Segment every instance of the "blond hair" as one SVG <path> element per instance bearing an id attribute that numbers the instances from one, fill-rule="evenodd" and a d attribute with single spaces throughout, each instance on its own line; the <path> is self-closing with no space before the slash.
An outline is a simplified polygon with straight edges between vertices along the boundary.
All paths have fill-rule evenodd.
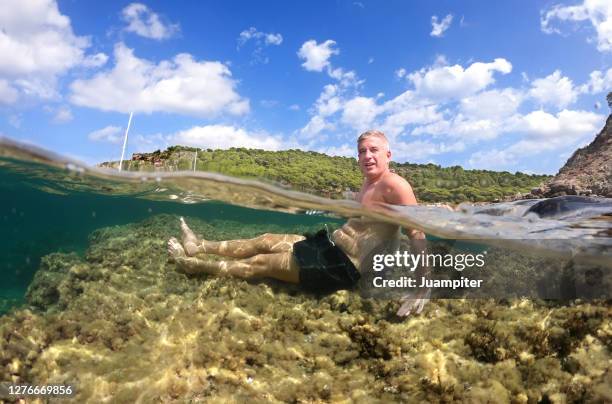
<path id="1" fill-rule="evenodd" d="M 369 130 L 365 132 L 364 132 L 358 137 L 357 142 L 358 146 L 362 141 L 370 137 L 377 137 L 383 140 L 387 147 L 388 150 L 389 148 L 389 142 L 387 138 L 383 132 L 378 130 Z"/>

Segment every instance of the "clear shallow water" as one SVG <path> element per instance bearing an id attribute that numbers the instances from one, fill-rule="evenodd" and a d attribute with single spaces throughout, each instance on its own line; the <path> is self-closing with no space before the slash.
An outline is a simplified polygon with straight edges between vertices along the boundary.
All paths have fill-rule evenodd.
<path id="1" fill-rule="evenodd" d="M 1 271 L 3 279 L 0 295 L 17 306 L 36 271 L 44 266 L 48 278 L 38 279 L 37 290 L 44 291 L 56 267 L 70 268 L 58 284 L 59 300 L 46 307 L 45 294 L 37 295 L 41 310 L 23 310 L 1 317 L 0 359 L 4 381 L 12 377 L 21 382 L 78 383 L 76 402 L 180 401 L 186 397 L 196 400 L 232 398 L 287 401 L 343 399 L 418 402 L 468 399 L 476 403 L 501 394 L 537 402 L 559 393 L 570 400 L 603 401 L 607 396 L 605 375 L 609 370 L 610 313 L 608 302 L 568 304 L 521 300 L 505 301 L 456 299 L 432 301 L 421 315 L 402 322 L 393 316 L 397 308 L 383 301 L 370 301 L 342 291 L 324 298 L 298 293 L 294 289 L 218 278 L 187 278 L 165 263 L 164 240 L 178 230 L 176 216 L 186 216 L 200 233 L 215 230 L 217 236 L 248 237 L 257 232 L 319 228 L 323 224 L 340 225 L 346 217 L 364 215 L 425 230 L 432 237 L 477 240 L 466 247 L 480 253 L 482 246 L 500 243 L 541 255 L 582 255 L 609 269 L 610 227 L 608 200 L 596 205 L 569 200 L 553 209 L 540 205 L 536 212 L 528 212 L 538 201 L 480 206 L 464 205 L 456 212 L 437 207 L 393 208 L 365 211 L 352 201 L 335 201 L 293 192 L 267 184 L 203 173 L 164 174 L 118 173 L 87 168 L 58 156 L 3 140 L 0 146 Z M 308 209 L 332 212 L 327 215 L 305 215 Z M 234 226 L 224 234 L 224 219 Z M 77 257 L 55 252 L 77 252 Z"/>
<path id="2" fill-rule="evenodd" d="M 178 210 L 185 209 L 184 205 L 195 204 L 212 200 L 263 211 L 256 214 L 258 218 L 275 217 L 270 212 L 280 212 L 300 214 L 313 210 L 334 218 L 364 216 L 422 230 L 429 234 L 440 238 L 481 240 L 486 243 L 502 240 L 512 240 L 517 248 L 538 250 L 543 252 L 583 254 L 606 265 L 612 256 L 612 199 L 568 197 L 545 200 L 528 200 L 482 205 L 462 204 L 453 211 L 440 206 L 421 206 L 415 207 L 381 206 L 375 209 L 365 210 L 356 202 L 347 200 L 333 200 L 293 191 L 270 183 L 239 179 L 214 173 L 198 172 L 167 173 L 159 172 L 126 172 L 88 167 L 49 152 L 0 138 L 0 166 L 6 179 L 3 186 L 9 190 L 17 185 L 49 194 L 90 198 L 85 204 L 96 200 L 131 204 L 161 202 L 167 203 Z M 122 209 L 117 209 L 114 216 L 120 217 Z M 104 225 L 106 219 L 97 221 Z"/>
<path id="3" fill-rule="evenodd" d="M 431 239 L 463 239 L 556 257 L 584 257 L 597 264 L 612 269 L 612 200 L 599 199 L 592 202 L 570 197 L 561 203 L 547 204 L 540 200 L 529 200 L 483 205 L 462 204 L 454 211 L 436 206 L 402 207 L 382 206 L 375 211 L 365 211 L 354 201 L 328 199 L 292 191 L 269 183 L 245 180 L 209 173 L 120 172 L 90 167 L 43 150 L 4 139 L 0 143 L 0 220 L 2 227 L 0 249 L 3 259 L 0 264 L 5 282 L 0 291 L 0 297 L 18 304 L 40 263 L 40 258 L 51 252 L 75 252 L 82 255 L 87 248 L 89 235 L 98 228 L 140 221 L 157 214 L 165 213 L 199 218 L 203 220 L 232 220 L 244 223 L 292 228 L 298 225 L 309 226 L 326 222 L 332 225 L 341 225 L 345 217 L 366 216 L 424 230 Z M 308 215 L 313 210 L 319 214 Z"/>
<path id="4" fill-rule="evenodd" d="M 161 197 L 147 184 L 135 183 L 131 195 L 125 184 L 99 180 L 95 178 L 85 179 L 72 171 L 36 163 L 0 158 L 0 221 L 1 225 L 0 240 L 0 270 L 3 280 L 0 290 L 0 299 L 10 300 L 16 304 L 22 303 L 24 294 L 40 264 L 40 258 L 52 252 L 74 252 L 83 256 L 89 244 L 89 236 L 96 229 L 136 222 L 164 213 L 200 219 L 204 221 L 217 220 L 238 221 L 248 225 L 292 228 L 298 226 L 309 227 L 322 222 L 321 217 L 252 209 L 215 201 L 203 201 L 196 204 Z M 331 224 L 340 222 L 339 218 L 327 217 L 324 221 Z M 99 190 L 110 185 L 118 187 L 121 191 Z"/>

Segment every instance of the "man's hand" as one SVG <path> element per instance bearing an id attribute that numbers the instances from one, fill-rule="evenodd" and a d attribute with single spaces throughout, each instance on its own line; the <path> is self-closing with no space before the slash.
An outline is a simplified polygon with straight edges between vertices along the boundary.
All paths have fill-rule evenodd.
<path id="1" fill-rule="evenodd" d="M 412 314 L 420 314 L 422 311 L 425 305 L 429 300 L 431 293 L 431 289 L 427 289 L 424 293 L 420 293 L 416 295 L 410 294 L 404 295 L 399 301 L 401 305 L 396 314 L 400 317 L 406 317 Z"/>
<path id="2" fill-rule="evenodd" d="M 431 288 L 425 289 L 427 290 L 407 294 L 400 298 L 400 307 L 397 312 L 397 315 L 401 317 L 406 317 L 412 314 L 420 314 L 426 304 L 429 300 L 431 293 Z M 410 239 L 410 251 L 414 254 L 427 253 L 427 243 L 425 235 L 422 231 L 414 229 L 404 229 Z M 429 276 L 430 272 L 430 268 L 426 265 L 420 265 L 418 272 L 421 276 Z"/>

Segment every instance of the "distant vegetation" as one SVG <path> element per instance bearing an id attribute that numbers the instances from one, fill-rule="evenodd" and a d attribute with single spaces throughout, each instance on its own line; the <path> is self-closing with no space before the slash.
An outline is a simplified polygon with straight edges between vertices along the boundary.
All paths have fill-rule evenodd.
<path id="1" fill-rule="evenodd" d="M 211 171 L 238 177 L 266 179 L 290 186 L 294 189 L 333 198 L 343 198 L 346 191 L 358 191 L 361 185 L 362 179 L 356 159 L 346 157 L 332 157 L 321 153 L 300 150 L 270 151 L 256 149 L 236 148 L 225 150 L 198 149 L 189 147 L 173 146 L 164 151 L 142 154 L 134 154 L 132 160 L 124 163 L 124 168 L 134 171 L 143 170 L 193 170 L 194 152 L 198 150 L 197 171 Z M 527 193 L 551 176 L 481 170 L 465 170 L 459 166 L 442 168 L 438 165 L 430 164 L 390 163 L 393 170 L 411 183 L 420 202 L 432 202 L 493 201 L 520 193 Z M 117 162 L 100 164 L 104 166 L 116 166 Z"/>

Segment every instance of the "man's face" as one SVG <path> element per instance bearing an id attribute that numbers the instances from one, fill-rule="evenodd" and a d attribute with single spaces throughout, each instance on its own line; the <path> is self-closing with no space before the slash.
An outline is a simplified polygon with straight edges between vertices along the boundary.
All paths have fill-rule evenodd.
<path id="1" fill-rule="evenodd" d="M 388 169 L 391 153 L 388 149 L 388 144 L 382 139 L 378 137 L 372 136 L 366 138 L 358 144 L 358 160 L 361 171 L 364 176 L 370 178 L 374 178 L 382 174 Z"/>

